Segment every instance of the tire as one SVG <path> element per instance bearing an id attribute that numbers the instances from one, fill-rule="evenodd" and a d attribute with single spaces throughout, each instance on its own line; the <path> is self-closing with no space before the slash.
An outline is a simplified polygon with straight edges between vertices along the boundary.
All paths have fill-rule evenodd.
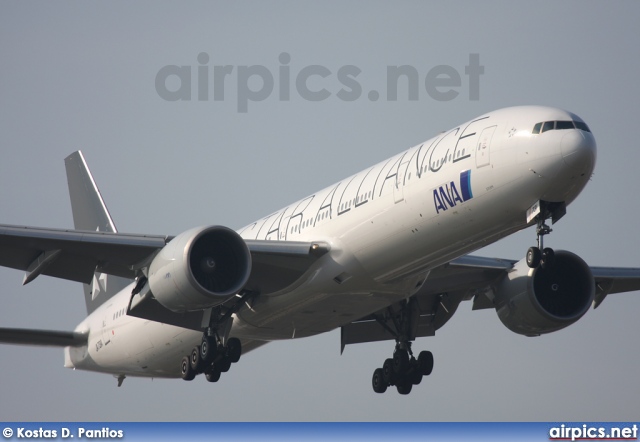
<path id="1" fill-rule="evenodd" d="M 555 263 L 555 253 L 553 249 L 549 248 L 544 248 L 542 252 L 542 259 L 541 264 L 543 268 L 547 268 L 553 266 Z"/>
<path id="2" fill-rule="evenodd" d="M 408 395 L 411 391 L 413 386 L 411 382 L 406 382 L 408 381 L 404 380 L 400 382 L 396 385 L 396 386 L 398 393 L 402 395 Z"/>
<path id="3" fill-rule="evenodd" d="M 410 376 L 410 380 L 412 385 L 419 385 L 422 381 L 423 376 L 418 370 L 416 366 L 416 370 L 412 372 Z"/>
<path id="4" fill-rule="evenodd" d="M 228 357 L 232 363 L 236 363 L 240 360 L 242 350 L 241 345 L 241 341 L 237 338 L 229 338 L 227 345 L 227 353 Z"/>
<path id="5" fill-rule="evenodd" d="M 384 382 L 388 385 L 394 385 L 394 364 L 393 359 L 389 358 L 385 360 L 385 361 L 382 368 L 383 374 L 383 378 Z"/>
<path id="6" fill-rule="evenodd" d="M 540 265 L 542 257 L 542 255 L 540 249 L 536 247 L 530 247 L 527 252 L 526 257 L 526 262 L 528 267 L 531 268 L 536 268 Z"/>
<path id="7" fill-rule="evenodd" d="M 374 392 L 378 393 L 382 393 L 386 392 L 387 388 L 387 384 L 384 380 L 383 369 L 379 368 L 374 371 L 372 379 L 372 385 Z"/>
<path id="8" fill-rule="evenodd" d="M 433 355 L 430 351 L 423 351 L 419 353 L 418 362 L 418 371 L 422 374 L 420 375 L 426 376 L 430 375 L 433 369 L 434 364 L 434 360 Z"/>
<path id="9" fill-rule="evenodd" d="M 212 367 L 205 371 L 205 376 L 207 381 L 210 382 L 216 382 L 220 379 L 221 375 L 221 372 Z"/>
<path id="10" fill-rule="evenodd" d="M 409 364 L 409 356 L 407 350 L 395 350 L 393 357 L 393 368 L 395 373 L 399 375 L 404 374 L 408 368 Z"/>
<path id="11" fill-rule="evenodd" d="M 192 370 L 196 373 L 200 373 L 203 371 L 204 365 L 203 361 L 201 357 L 201 353 L 200 346 L 198 346 L 193 348 L 190 357 L 190 363 Z"/>
<path id="12" fill-rule="evenodd" d="M 200 354 L 201 358 L 204 363 L 209 363 L 213 361 L 216 355 L 216 347 L 215 340 L 207 336 L 203 336 L 202 342 L 200 348 Z"/>
<path id="13" fill-rule="evenodd" d="M 224 373 L 228 372 L 231 366 L 231 360 L 227 357 L 223 357 L 220 361 L 216 362 L 215 366 L 217 370 L 218 368 L 220 372 Z"/>
<path id="14" fill-rule="evenodd" d="M 189 356 L 186 356 L 182 359 L 181 364 L 181 376 L 183 380 L 190 381 L 194 379 L 196 375 L 196 372 L 192 369 Z"/>

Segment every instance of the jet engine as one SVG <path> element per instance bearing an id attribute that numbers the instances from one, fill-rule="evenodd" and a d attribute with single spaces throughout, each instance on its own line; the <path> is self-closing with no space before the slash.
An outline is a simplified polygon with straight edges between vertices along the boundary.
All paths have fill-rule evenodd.
<path id="1" fill-rule="evenodd" d="M 191 229 L 182 233 L 170 241 L 153 259 L 148 271 L 148 282 L 151 292 L 157 301 L 171 311 L 178 312 L 201 310 L 219 305 L 242 289 L 248 280 L 251 270 L 251 255 L 245 242 L 237 233 L 228 228 L 220 226 L 212 226 Z"/>
<path id="2" fill-rule="evenodd" d="M 578 255 L 565 251 L 556 251 L 554 263 L 543 268 L 530 269 L 524 259 L 518 262 L 499 284 L 496 291 L 495 300 L 496 310 L 500 319 L 507 328 L 516 333 L 531 336 L 554 332 L 574 323 L 585 314 L 593 302 L 595 294 L 595 282 L 589 267 Z"/>

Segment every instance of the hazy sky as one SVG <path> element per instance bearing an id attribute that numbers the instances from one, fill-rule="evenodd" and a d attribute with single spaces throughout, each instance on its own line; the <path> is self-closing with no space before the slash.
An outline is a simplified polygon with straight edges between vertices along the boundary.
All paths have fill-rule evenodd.
<path id="1" fill-rule="evenodd" d="M 72 227 L 63 157 L 82 148 L 120 232 L 175 234 L 197 225 L 220 224 L 238 228 L 364 168 L 487 111 L 518 104 L 543 104 L 572 110 L 589 123 L 598 143 L 598 163 L 591 183 L 546 240 L 546 245 L 575 252 L 592 265 L 640 266 L 638 239 L 640 147 L 638 137 L 640 2 L 341 2 L 57 2 L 3 1 L 0 12 L 0 223 L 52 227 Z M 127 379 L 119 389 L 111 376 L 64 369 L 62 350 L 0 345 L 0 415 L 2 420 L 364 420 L 630 420 L 640 419 L 640 357 L 638 353 L 640 292 L 610 296 L 600 307 L 566 330 L 538 338 L 525 338 L 508 331 L 490 309 L 472 313 L 470 303 L 462 304 L 454 318 L 433 337 L 418 339 L 413 349 L 434 352 L 435 370 L 406 398 L 391 390 L 380 396 L 371 390 L 371 374 L 393 351 L 393 341 L 349 346 L 341 357 L 338 331 L 307 339 L 272 343 L 243 357 L 217 384 L 196 381 Z M 0 269 L 0 326 L 71 330 L 86 314 L 80 285 L 43 276 L 23 288 L 21 271 Z M 169 64 L 191 69 L 191 100 L 169 101 L 156 89 L 156 77 Z M 457 96 L 445 102 L 428 93 L 424 83 L 431 69 L 444 64 L 461 76 Z M 396 102 L 387 99 L 387 66 L 411 66 L 421 78 L 416 100 L 409 100 L 402 82 Z M 480 255 L 521 258 L 536 238 L 533 228 L 479 251 Z M 351 88 L 351 101 L 341 98 L 340 70 L 357 68 L 361 94 Z M 474 53 L 485 70 L 480 76 L 477 101 L 464 70 Z M 325 89 L 330 95 L 319 100 L 299 91 L 295 80 L 310 69 L 318 74 L 307 81 L 310 92 Z M 215 96 L 214 66 L 231 66 L 222 95 Z M 175 74 L 165 84 L 169 91 L 184 93 Z M 198 80 L 199 66 L 208 71 L 208 92 Z"/>

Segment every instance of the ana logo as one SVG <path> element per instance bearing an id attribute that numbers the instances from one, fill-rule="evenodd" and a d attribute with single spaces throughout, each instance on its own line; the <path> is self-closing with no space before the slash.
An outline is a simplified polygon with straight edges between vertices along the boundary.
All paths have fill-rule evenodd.
<path id="1" fill-rule="evenodd" d="M 433 190 L 433 197 L 436 213 L 440 213 L 440 211 L 445 211 L 452 207 L 454 207 L 458 204 L 473 198 L 470 182 L 470 170 L 465 171 L 461 172 L 459 184 L 454 181 L 444 184 Z"/>

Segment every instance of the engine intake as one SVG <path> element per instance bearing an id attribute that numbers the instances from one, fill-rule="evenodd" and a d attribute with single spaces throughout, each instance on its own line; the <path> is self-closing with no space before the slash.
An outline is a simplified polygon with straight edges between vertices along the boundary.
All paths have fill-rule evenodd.
<path id="1" fill-rule="evenodd" d="M 175 312 L 195 311 L 217 306 L 241 290 L 248 280 L 251 270 L 251 255 L 245 242 L 237 233 L 228 228 L 220 226 L 211 226 L 191 229 L 177 236 L 163 248 L 153 260 L 149 268 L 149 287 L 156 300 L 165 307 Z"/>
<path id="2" fill-rule="evenodd" d="M 595 292 L 595 282 L 589 267 L 579 256 L 567 251 L 556 251 L 554 264 L 546 268 L 529 269 L 524 260 L 519 261 L 498 286 L 495 299 L 496 310 L 502 323 L 513 332 L 529 336 L 535 336 L 556 331 L 574 323 L 586 313 L 594 300 Z"/>

